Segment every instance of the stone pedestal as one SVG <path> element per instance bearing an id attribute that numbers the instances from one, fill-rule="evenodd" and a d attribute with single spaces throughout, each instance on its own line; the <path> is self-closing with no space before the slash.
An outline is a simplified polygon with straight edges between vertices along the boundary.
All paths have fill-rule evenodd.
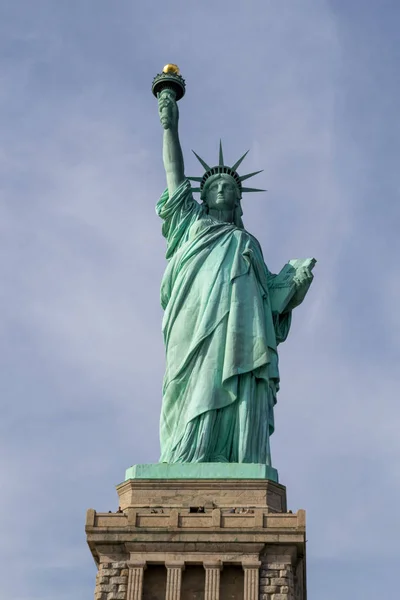
<path id="1" fill-rule="evenodd" d="M 99 570 L 95 590 L 95 600 L 241 600 L 306 600 L 305 559 L 305 512 L 301 510 L 294 514 L 287 512 L 285 487 L 269 480 L 135 480 L 131 479 L 117 487 L 122 513 L 97 513 L 91 508 L 87 513 L 86 530 L 88 544 Z"/>

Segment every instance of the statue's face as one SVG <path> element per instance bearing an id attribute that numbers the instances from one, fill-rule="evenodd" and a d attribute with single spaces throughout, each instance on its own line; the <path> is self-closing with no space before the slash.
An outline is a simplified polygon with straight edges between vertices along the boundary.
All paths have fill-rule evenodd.
<path id="1" fill-rule="evenodd" d="M 209 183 L 208 181 L 205 196 L 205 200 L 209 209 L 220 210 L 231 210 L 235 207 L 238 196 L 237 186 L 234 180 L 230 175 L 224 174 L 219 174 L 210 178 Z"/>

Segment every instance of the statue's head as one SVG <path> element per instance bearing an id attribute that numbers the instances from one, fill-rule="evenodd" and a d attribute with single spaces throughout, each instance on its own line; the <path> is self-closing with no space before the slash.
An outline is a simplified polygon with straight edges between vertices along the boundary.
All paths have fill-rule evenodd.
<path id="1" fill-rule="evenodd" d="M 199 191 L 202 199 L 207 209 L 226 210 L 230 210 L 234 209 L 234 222 L 239 227 L 244 227 L 241 218 L 242 214 L 241 203 L 242 192 L 260 192 L 265 190 L 243 187 L 241 182 L 261 172 L 250 173 L 246 175 L 239 176 L 236 170 L 247 154 L 247 152 L 231 167 L 226 166 L 224 162 L 221 142 L 220 141 L 219 162 L 217 166 L 211 167 L 201 158 L 195 153 L 195 155 L 206 171 L 202 177 L 189 177 L 189 179 L 200 183 L 200 187 L 196 188 L 191 187 L 193 191 Z"/>
<path id="2" fill-rule="evenodd" d="M 218 173 L 209 177 L 205 183 L 201 193 L 201 197 L 208 213 L 209 210 L 228 211 L 233 211 L 233 221 L 238 228 L 245 228 L 241 218 L 243 214 L 240 201 L 241 199 L 241 190 L 235 179 L 231 175 L 224 173 Z"/>
<path id="3" fill-rule="evenodd" d="M 209 209 L 224 210 L 231 210 L 240 202 L 241 196 L 240 190 L 234 178 L 228 174 L 220 173 L 210 177 L 205 184 L 200 197 Z"/>

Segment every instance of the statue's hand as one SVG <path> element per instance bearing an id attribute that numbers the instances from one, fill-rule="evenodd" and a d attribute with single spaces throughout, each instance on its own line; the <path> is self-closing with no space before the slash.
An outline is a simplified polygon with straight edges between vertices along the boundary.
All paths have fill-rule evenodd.
<path id="1" fill-rule="evenodd" d="M 177 131 L 178 129 L 179 112 L 177 103 L 174 94 L 169 90 L 164 90 L 159 94 L 158 99 L 158 107 L 159 111 L 160 121 L 162 125 L 165 130 L 169 129 L 173 131 Z"/>
<path id="2" fill-rule="evenodd" d="M 297 275 L 295 276 L 293 280 L 296 284 L 296 290 L 295 294 L 290 303 L 290 309 L 294 308 L 302 303 L 305 297 L 312 282 L 314 277 L 311 271 L 308 267 L 304 267 L 299 270 Z"/>

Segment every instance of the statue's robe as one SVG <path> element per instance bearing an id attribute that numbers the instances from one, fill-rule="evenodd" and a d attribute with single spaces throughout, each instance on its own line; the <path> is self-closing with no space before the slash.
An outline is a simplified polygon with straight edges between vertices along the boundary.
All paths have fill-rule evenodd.
<path id="1" fill-rule="evenodd" d="M 193 199 L 189 181 L 185 180 L 170 198 L 166 189 L 155 208 L 163 221 L 162 231 L 167 241 L 167 267 L 161 285 L 161 302 L 164 310 L 163 331 L 166 350 L 166 366 L 160 427 L 161 451 L 160 462 L 238 462 L 271 464 L 269 438 L 274 430 L 274 410 L 279 383 L 277 344 L 286 339 L 290 327 L 291 313 L 273 314 L 267 284 L 273 276 L 266 267 L 258 241 L 245 230 L 233 224 L 221 222 L 207 214 L 204 207 Z"/>

